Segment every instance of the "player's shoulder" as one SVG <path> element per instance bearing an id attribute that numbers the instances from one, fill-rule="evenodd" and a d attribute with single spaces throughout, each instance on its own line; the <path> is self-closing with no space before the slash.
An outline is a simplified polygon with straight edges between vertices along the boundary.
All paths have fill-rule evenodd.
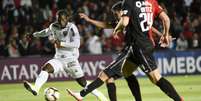
<path id="1" fill-rule="evenodd" d="M 49 27 L 51 29 L 59 29 L 60 27 L 59 23 L 58 22 L 54 22 L 50 24 Z"/>
<path id="2" fill-rule="evenodd" d="M 76 23 L 70 22 L 69 21 L 66 27 L 75 28 L 76 28 L 78 27 L 74 24 Z"/>
<path id="3" fill-rule="evenodd" d="M 68 22 L 67 26 L 74 26 L 76 25 L 72 22 Z"/>

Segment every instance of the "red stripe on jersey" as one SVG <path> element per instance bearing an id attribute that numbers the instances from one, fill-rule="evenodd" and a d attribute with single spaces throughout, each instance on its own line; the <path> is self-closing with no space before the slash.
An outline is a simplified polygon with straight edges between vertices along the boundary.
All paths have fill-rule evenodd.
<path id="1" fill-rule="evenodd" d="M 152 9 L 153 15 L 152 19 L 154 23 L 154 19 L 162 12 L 162 8 L 159 6 L 157 1 L 155 0 L 145 0 L 148 2 L 152 5 Z M 152 29 L 150 28 L 148 32 L 148 34 L 149 38 L 153 45 L 154 47 L 155 45 L 155 41 L 154 41 Z"/>

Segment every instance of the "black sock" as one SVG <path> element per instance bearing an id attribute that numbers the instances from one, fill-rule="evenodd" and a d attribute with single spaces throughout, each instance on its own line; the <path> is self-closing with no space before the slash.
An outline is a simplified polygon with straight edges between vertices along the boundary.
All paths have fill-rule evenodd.
<path id="1" fill-rule="evenodd" d="M 129 87 L 131 91 L 133 96 L 135 97 L 135 101 L 142 101 L 140 88 L 139 85 L 138 81 L 135 75 L 131 75 L 131 76 L 125 78 Z"/>
<path id="2" fill-rule="evenodd" d="M 79 84 L 80 86 L 85 87 L 87 85 L 87 81 L 86 81 L 85 77 L 79 77 L 81 78 L 77 78 L 76 80 Z"/>
<path id="3" fill-rule="evenodd" d="M 175 101 L 181 101 L 181 98 L 180 97 L 170 82 L 164 78 L 162 78 L 156 83 L 158 87 L 160 87 L 161 90 L 167 95 Z"/>
<path id="4" fill-rule="evenodd" d="M 86 85 L 85 89 L 83 89 L 80 93 L 80 94 L 83 98 L 85 96 L 92 91 L 101 86 L 104 82 L 99 78 L 98 78 L 95 80 L 87 86 Z"/>
<path id="5" fill-rule="evenodd" d="M 107 87 L 110 100 L 111 101 L 117 101 L 116 91 L 116 87 L 115 83 L 107 83 Z"/>

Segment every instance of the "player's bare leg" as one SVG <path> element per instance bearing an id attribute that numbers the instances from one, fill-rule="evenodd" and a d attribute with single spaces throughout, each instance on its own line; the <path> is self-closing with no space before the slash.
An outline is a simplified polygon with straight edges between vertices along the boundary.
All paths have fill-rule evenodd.
<path id="1" fill-rule="evenodd" d="M 148 74 L 149 77 L 152 82 L 153 83 L 159 87 L 163 92 L 175 101 L 183 101 L 183 100 L 179 95 L 173 86 L 169 81 L 162 77 L 160 73 L 159 74 L 159 69 L 156 69 L 154 70 Z"/>
<path id="2" fill-rule="evenodd" d="M 53 67 L 48 63 L 46 64 L 42 67 L 42 69 L 40 73 L 36 79 L 35 84 L 33 85 L 27 81 L 24 81 L 24 87 L 34 95 L 35 95 L 35 96 L 39 94 L 39 91 L 43 84 L 46 83 L 47 79 L 48 79 L 49 73 L 53 73 L 54 71 Z"/>

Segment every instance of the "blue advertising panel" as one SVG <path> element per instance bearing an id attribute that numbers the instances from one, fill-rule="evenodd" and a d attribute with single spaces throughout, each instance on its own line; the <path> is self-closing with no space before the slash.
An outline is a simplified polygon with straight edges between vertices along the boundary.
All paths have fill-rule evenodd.
<path id="1" fill-rule="evenodd" d="M 171 51 L 159 51 L 154 54 L 155 59 L 160 70 L 163 75 L 181 75 L 186 74 L 184 75 L 197 74 L 201 74 L 201 51 L 173 51 L 169 50 Z"/>
<path id="2" fill-rule="evenodd" d="M 168 50 L 164 50 L 162 51 L 158 51 L 154 53 L 154 57 L 158 67 L 159 68 L 162 75 L 186 75 L 201 74 L 201 52 L 200 50 L 194 51 L 196 50 L 190 51 L 176 51 Z M 145 75 L 138 67 L 138 71 L 133 74 L 136 74 L 138 76 L 143 76 Z"/>

